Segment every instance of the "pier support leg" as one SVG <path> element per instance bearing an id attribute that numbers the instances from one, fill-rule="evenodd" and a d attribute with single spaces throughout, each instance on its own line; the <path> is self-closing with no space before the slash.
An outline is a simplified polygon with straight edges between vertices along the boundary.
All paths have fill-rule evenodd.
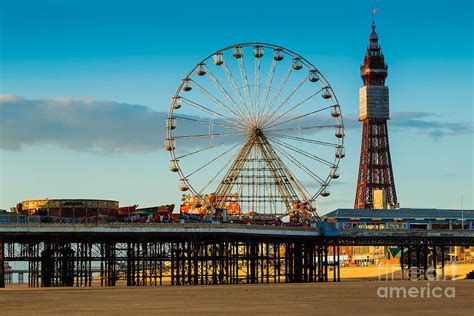
<path id="1" fill-rule="evenodd" d="M 54 262 L 53 245 L 49 242 L 44 242 L 44 249 L 41 253 L 41 287 L 52 287 L 54 283 Z"/>
<path id="2" fill-rule="evenodd" d="M 328 250 L 328 246 L 326 245 L 324 245 L 324 282 L 328 282 Z"/>
<path id="3" fill-rule="evenodd" d="M 299 283 L 303 282 L 303 250 L 302 243 L 300 242 L 295 242 L 294 245 L 294 277 L 293 281 Z"/>
<path id="4" fill-rule="evenodd" d="M 421 259 L 421 250 L 419 245 L 418 244 L 415 251 L 416 253 L 416 266 L 417 270 L 416 271 L 417 275 L 417 279 L 420 279 L 420 275 Z"/>
<path id="5" fill-rule="evenodd" d="M 257 267 L 258 249 L 258 245 L 254 240 L 250 241 L 250 283 L 252 283 L 252 284 L 257 282 Z"/>
<path id="6" fill-rule="evenodd" d="M 445 249 L 444 245 L 441 245 L 441 261 L 442 277 L 443 282 L 445 279 Z"/>
<path id="7" fill-rule="evenodd" d="M 325 270 L 324 260 L 324 247 L 323 243 L 319 243 L 317 250 L 317 260 L 318 258 L 317 265 L 317 281 L 319 282 L 323 282 L 325 281 L 324 274 Z"/>
<path id="8" fill-rule="evenodd" d="M 115 248 L 116 244 L 114 243 L 107 242 L 106 246 L 106 270 L 107 286 L 115 286 L 116 284 L 117 279 L 116 268 L 116 252 Z"/>
<path id="9" fill-rule="evenodd" d="M 139 280 L 139 273 L 140 275 L 139 269 L 138 258 L 140 244 L 136 242 L 130 242 L 128 243 L 127 244 L 127 286 L 136 286 L 140 285 Z"/>
<path id="10" fill-rule="evenodd" d="M 429 249 L 427 244 L 425 240 L 425 242 L 423 252 L 423 276 L 424 280 L 427 280 L 428 278 L 427 272 L 428 268 L 429 253 Z"/>
<path id="11" fill-rule="evenodd" d="M 401 280 L 404 280 L 404 248 L 402 245 L 400 248 L 401 251 L 400 258 L 401 277 Z"/>
<path id="12" fill-rule="evenodd" d="M 0 242 L 0 288 L 4 288 L 5 286 L 5 261 L 4 246 L 5 246 L 3 242 Z"/>

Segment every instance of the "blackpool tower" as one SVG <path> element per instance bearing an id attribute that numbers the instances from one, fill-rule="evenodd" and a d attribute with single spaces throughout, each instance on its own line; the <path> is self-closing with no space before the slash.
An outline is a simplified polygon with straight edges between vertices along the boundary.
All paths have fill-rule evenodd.
<path id="1" fill-rule="evenodd" d="M 369 43 L 363 64 L 360 68 L 364 86 L 359 90 L 360 108 L 359 120 L 362 124 L 362 136 L 360 160 L 354 209 L 373 209 L 394 208 L 398 206 L 391 160 L 389 146 L 387 122 L 389 118 L 389 90 L 385 83 L 388 73 L 388 68 L 379 44 L 374 21 L 373 19 Z"/>

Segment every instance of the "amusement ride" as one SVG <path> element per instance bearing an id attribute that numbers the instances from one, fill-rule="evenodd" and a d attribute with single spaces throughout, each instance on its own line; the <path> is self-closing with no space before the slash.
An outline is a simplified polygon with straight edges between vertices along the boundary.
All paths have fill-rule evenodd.
<path id="1" fill-rule="evenodd" d="M 330 195 L 330 182 L 339 177 L 339 161 L 345 156 L 344 145 L 344 129 L 341 108 L 332 87 L 317 68 L 301 55 L 280 46 L 262 43 L 244 43 L 230 46 L 219 50 L 196 64 L 183 79 L 172 99 L 166 121 L 165 149 L 171 153 L 170 171 L 179 174 L 179 190 L 183 192 L 181 213 L 204 215 L 220 210 L 225 210 L 227 216 L 240 216 L 244 214 L 266 218 L 281 218 L 288 215 L 292 218 L 318 219 L 316 199 Z"/>

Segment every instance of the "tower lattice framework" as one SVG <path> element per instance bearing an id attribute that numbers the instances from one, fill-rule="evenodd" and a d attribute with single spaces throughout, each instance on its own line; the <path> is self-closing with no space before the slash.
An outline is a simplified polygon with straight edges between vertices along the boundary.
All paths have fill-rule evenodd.
<path id="1" fill-rule="evenodd" d="M 358 209 L 391 208 L 399 207 L 397 198 L 390 154 L 387 121 L 389 117 L 389 99 L 388 88 L 385 84 L 385 80 L 388 74 L 388 67 L 385 62 L 378 40 L 378 36 L 375 30 L 375 23 L 372 21 L 372 31 L 369 38 L 369 44 L 360 73 L 365 86 L 359 90 L 360 100 L 360 113 L 359 120 L 363 125 L 359 168 L 354 208 Z"/>

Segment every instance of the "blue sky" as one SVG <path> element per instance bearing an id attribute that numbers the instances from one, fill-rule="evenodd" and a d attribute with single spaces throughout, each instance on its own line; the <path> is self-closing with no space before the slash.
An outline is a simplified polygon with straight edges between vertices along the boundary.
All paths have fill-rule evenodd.
<path id="1" fill-rule="evenodd" d="M 273 43 L 296 51 L 314 63 L 332 84 L 346 118 L 356 117 L 358 112 L 359 66 L 362 61 L 370 29 L 372 6 L 377 6 L 376 22 L 380 40 L 388 65 L 392 118 L 389 125 L 392 156 L 399 203 L 405 207 L 459 207 L 462 194 L 465 207 L 473 208 L 473 152 L 472 1 L 414 1 L 402 0 L 368 1 L 113 1 L 0 1 L 0 94 L 16 96 L 17 112 L 6 121 L 6 112 L 1 112 L 0 187 L 0 208 L 9 208 L 22 199 L 81 197 L 118 199 L 123 204 L 151 205 L 178 202 L 176 175 L 168 172 L 168 155 L 162 148 L 160 112 L 165 111 L 181 79 L 194 64 L 212 52 L 235 43 L 257 41 Z M 330 198 L 320 202 L 322 214 L 338 207 L 353 207 L 360 141 L 360 128 L 353 127 L 346 132 L 347 156 L 341 166 L 341 177 Z M 110 109 L 89 126 L 85 117 L 83 125 L 67 133 L 54 130 L 44 122 L 49 118 L 35 115 L 34 107 L 40 104 L 58 105 L 62 103 L 83 105 L 94 114 L 94 105 L 106 103 Z M 37 133 L 23 125 L 47 126 L 50 131 Z M 117 130 L 98 127 L 102 123 L 123 126 Z M 89 141 L 102 149 L 95 152 L 83 144 Z"/>

